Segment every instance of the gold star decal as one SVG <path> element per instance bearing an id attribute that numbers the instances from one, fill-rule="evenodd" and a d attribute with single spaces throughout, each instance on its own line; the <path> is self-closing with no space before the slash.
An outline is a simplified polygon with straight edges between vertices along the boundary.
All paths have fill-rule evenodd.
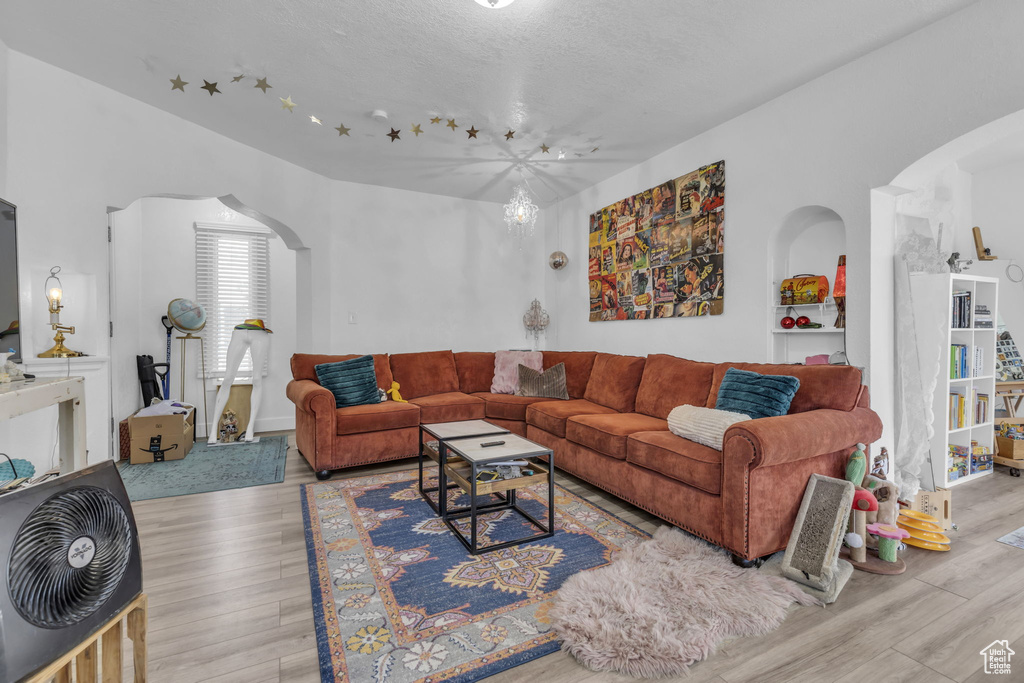
<path id="1" fill-rule="evenodd" d="M 420 124 L 416 124 L 412 126 L 411 131 L 413 133 L 418 137 L 423 131 L 422 130 Z"/>
<path id="2" fill-rule="evenodd" d="M 430 123 L 433 124 L 437 124 L 441 122 L 441 118 L 439 117 L 434 117 L 430 119 Z"/>
<path id="3" fill-rule="evenodd" d="M 466 131 L 468 134 L 468 138 L 477 138 L 477 134 L 479 131 L 474 127 L 472 127 Z"/>
<path id="4" fill-rule="evenodd" d="M 549 153 L 549 149 L 550 149 L 546 144 L 542 144 L 541 147 L 542 153 Z"/>
<path id="5" fill-rule="evenodd" d="M 243 73 L 232 78 L 232 82 L 236 83 L 241 81 L 245 76 Z"/>
<path id="6" fill-rule="evenodd" d="M 506 140 L 510 140 L 514 138 L 515 131 L 514 131 L 510 129 L 505 135 Z"/>
<path id="7" fill-rule="evenodd" d="M 188 82 L 182 80 L 179 75 L 174 79 L 169 79 L 172 84 L 172 90 L 179 90 L 184 92 L 184 86 L 188 84 Z"/>
<path id="8" fill-rule="evenodd" d="M 322 125 L 322 120 L 321 120 L 314 115 L 310 115 L 310 119 L 312 123 L 314 123 L 318 125 Z"/>
<path id="9" fill-rule="evenodd" d="M 207 90 L 212 97 L 214 93 L 218 93 L 222 92 L 218 90 L 216 82 L 210 83 L 204 79 L 204 86 L 202 86 L 202 89 Z"/>
<path id="10" fill-rule="evenodd" d="M 287 98 L 279 98 L 282 104 L 282 108 L 288 109 L 291 113 L 293 111 L 297 104 L 291 100 L 290 94 Z"/>
<path id="11" fill-rule="evenodd" d="M 591 153 L 593 153 L 597 152 L 600 148 L 598 147 L 594 147 L 591 151 Z"/>
<path id="12" fill-rule="evenodd" d="M 340 137 L 341 135 L 349 136 L 350 129 L 342 124 L 335 128 L 338 132 Z"/>
<path id="13" fill-rule="evenodd" d="M 257 84 L 253 87 L 261 89 L 266 94 L 266 90 L 273 87 L 267 83 L 267 78 L 261 78 L 257 80 Z"/>
<path id="14" fill-rule="evenodd" d="M 391 132 L 386 135 L 390 137 L 392 142 L 401 138 L 399 137 L 400 131 L 393 128 L 391 128 Z"/>
<path id="15" fill-rule="evenodd" d="M 447 124 L 445 125 L 450 128 L 454 131 L 458 126 L 456 124 L 454 119 L 449 119 Z"/>

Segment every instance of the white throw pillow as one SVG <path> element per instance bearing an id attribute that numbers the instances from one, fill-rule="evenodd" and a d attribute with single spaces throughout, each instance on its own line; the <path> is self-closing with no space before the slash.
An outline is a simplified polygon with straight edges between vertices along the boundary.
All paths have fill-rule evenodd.
<path id="1" fill-rule="evenodd" d="M 739 413 L 689 405 L 682 405 L 673 409 L 667 417 L 669 430 L 676 435 L 718 450 L 722 450 L 722 444 L 725 431 L 735 423 L 752 419 L 747 415 Z"/>

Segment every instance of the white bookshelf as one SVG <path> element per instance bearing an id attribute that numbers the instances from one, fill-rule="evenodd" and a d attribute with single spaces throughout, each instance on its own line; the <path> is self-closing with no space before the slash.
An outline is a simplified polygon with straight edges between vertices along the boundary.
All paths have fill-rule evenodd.
<path id="1" fill-rule="evenodd" d="M 929 368 L 938 370 L 938 379 L 933 399 L 934 431 L 930 446 L 932 471 L 935 486 L 946 488 L 993 474 L 992 468 L 974 472 L 970 453 L 973 442 L 994 452 L 994 418 L 996 395 L 994 378 L 998 289 L 998 278 L 959 274 L 915 274 L 910 277 L 922 375 L 927 377 Z M 949 449 L 951 445 L 967 448 L 967 474 L 951 479 L 949 469 L 953 464 Z M 954 295 L 957 291 L 970 294 L 970 304 L 964 326 L 959 326 L 954 318 Z M 955 345 L 966 348 L 967 371 L 956 377 L 951 362 Z M 987 306 L 991 316 L 993 327 L 975 327 L 977 305 Z M 952 393 L 963 399 L 966 410 L 961 424 L 952 421 L 954 408 L 951 398 Z M 983 420 L 976 419 L 976 402 L 979 395 L 988 396 L 987 416 Z M 975 353 L 980 353 L 980 367 L 975 367 Z"/>
<path id="2" fill-rule="evenodd" d="M 773 336 L 772 353 L 773 362 L 780 363 L 803 362 L 806 356 L 821 354 L 831 354 L 844 348 L 843 336 L 846 329 L 834 327 L 838 312 L 834 299 L 830 295 L 823 303 L 800 304 L 772 304 L 770 314 L 774 320 L 771 332 Z M 794 318 L 805 315 L 815 322 L 823 324 L 822 328 L 801 329 L 796 327 L 788 329 L 781 327 L 781 320 L 788 315 Z M 775 286 L 773 293 L 777 302 L 779 287 Z"/>

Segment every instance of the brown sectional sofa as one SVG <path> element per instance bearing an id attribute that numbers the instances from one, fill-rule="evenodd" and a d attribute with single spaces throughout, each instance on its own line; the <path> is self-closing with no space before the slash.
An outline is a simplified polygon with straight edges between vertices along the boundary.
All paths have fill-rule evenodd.
<path id="1" fill-rule="evenodd" d="M 494 367 L 494 353 L 442 351 L 373 356 L 378 383 L 386 391 L 397 380 L 408 403 L 389 402 L 336 409 L 333 395 L 317 383 L 314 365 L 357 357 L 295 354 L 291 361 L 293 377 L 286 394 L 296 405 L 296 437 L 299 450 L 322 479 L 337 469 L 415 456 L 418 445 L 418 424 L 483 418 L 553 449 L 556 466 L 732 552 L 738 559 L 752 560 L 785 548 L 810 473 L 842 477 L 849 452 L 857 442 L 870 443 L 881 435 L 881 421 L 870 409 L 867 389 L 861 385 L 860 371 L 850 366 L 808 366 L 698 362 L 661 354 L 639 357 L 590 352 L 543 352 L 543 367 L 565 363 L 569 401 L 489 393 Z M 725 434 L 722 452 L 690 441 L 668 432 L 668 411 L 680 404 L 714 407 L 721 380 L 729 367 L 796 376 L 802 381 L 788 415 L 747 421 L 732 426 Z"/>

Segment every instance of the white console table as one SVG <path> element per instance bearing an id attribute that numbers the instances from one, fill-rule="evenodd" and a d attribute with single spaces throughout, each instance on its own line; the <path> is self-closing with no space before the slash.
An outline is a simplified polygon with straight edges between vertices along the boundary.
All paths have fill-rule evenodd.
<path id="1" fill-rule="evenodd" d="M 87 465 L 85 403 L 85 386 L 83 377 L 46 378 L 0 384 L 0 420 L 5 420 L 54 405 L 58 406 L 59 460 L 62 474 L 82 469 Z"/>

